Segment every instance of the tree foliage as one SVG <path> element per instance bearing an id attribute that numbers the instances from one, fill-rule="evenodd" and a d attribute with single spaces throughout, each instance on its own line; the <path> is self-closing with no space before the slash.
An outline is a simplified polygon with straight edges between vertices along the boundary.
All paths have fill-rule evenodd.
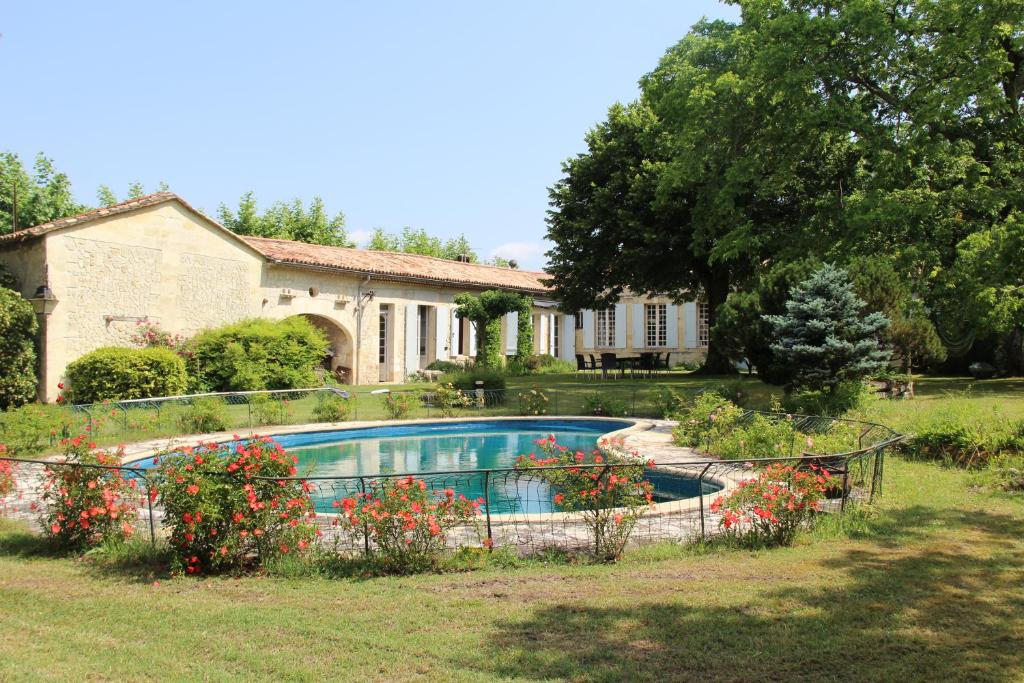
<path id="1" fill-rule="evenodd" d="M 0 286 L 0 369 L 0 410 L 4 410 L 24 404 L 34 399 L 37 385 L 35 339 L 38 328 L 37 319 L 31 304 L 22 298 L 18 293 Z"/>
<path id="2" fill-rule="evenodd" d="M 233 210 L 224 204 L 219 205 L 217 213 L 219 221 L 226 227 L 239 234 L 293 240 L 320 245 L 350 247 L 354 246 L 346 232 L 344 214 L 340 211 L 329 217 L 321 197 L 315 196 L 306 208 L 298 197 L 288 202 L 280 201 L 274 202 L 264 212 L 260 213 L 254 193 L 249 191 L 240 198 L 237 209 Z"/>
<path id="3" fill-rule="evenodd" d="M 476 363 L 481 366 L 494 368 L 503 365 L 505 355 L 501 345 L 501 318 L 509 313 L 518 312 L 517 333 L 517 359 L 522 360 L 532 353 L 533 328 L 532 321 L 532 299 L 527 296 L 507 291 L 487 290 L 478 295 L 463 293 L 456 295 L 454 301 L 457 306 L 457 314 L 460 319 L 467 319 L 475 324 L 477 337 L 477 350 Z"/>
<path id="4" fill-rule="evenodd" d="M 88 208 L 74 200 L 71 190 L 71 184 L 67 175 L 56 170 L 51 159 L 41 154 L 37 155 L 30 174 L 25 168 L 18 154 L 3 151 L 0 155 L 0 235 L 12 232 L 14 217 L 14 199 L 17 194 L 17 225 L 19 230 L 82 212 Z"/>
<path id="5" fill-rule="evenodd" d="M 446 240 L 428 234 L 423 228 L 415 229 L 407 226 L 399 233 L 390 233 L 381 228 L 375 229 L 366 247 L 372 250 L 397 252 L 423 255 L 452 260 L 466 257 L 471 264 L 480 262 L 479 257 L 463 234 Z"/>
<path id="6" fill-rule="evenodd" d="M 890 323 L 882 313 L 875 312 L 864 315 L 865 303 L 855 295 L 848 273 L 827 263 L 806 280 L 795 287 L 782 315 L 770 315 L 765 318 L 773 329 L 772 351 L 778 359 L 794 371 L 789 387 L 833 394 L 844 383 L 860 380 L 884 368 L 889 361 L 889 353 L 880 342 L 880 336 Z"/>

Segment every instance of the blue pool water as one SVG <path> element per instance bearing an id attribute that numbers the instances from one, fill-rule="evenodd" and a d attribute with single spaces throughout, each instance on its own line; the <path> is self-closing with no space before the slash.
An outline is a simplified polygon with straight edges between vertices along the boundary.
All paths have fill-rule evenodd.
<path id="1" fill-rule="evenodd" d="M 364 477 L 362 485 L 369 485 L 373 478 L 385 474 L 413 474 L 426 480 L 432 489 L 450 488 L 473 499 L 487 497 L 492 513 L 543 512 L 558 510 L 552 501 L 553 491 L 534 477 L 501 470 L 512 469 L 518 456 L 537 452 L 536 440 L 554 434 L 558 443 L 575 450 L 592 451 L 604 434 L 631 426 L 631 422 L 620 420 L 561 420 L 498 419 L 485 421 L 425 423 L 279 435 L 273 437 L 290 453 L 299 458 L 298 469 L 302 476 L 310 478 L 317 487 L 313 494 L 318 511 L 332 511 L 331 501 L 356 493 L 361 485 L 359 479 L 317 479 L 337 477 Z M 652 471 L 647 477 L 654 485 L 658 500 L 682 499 L 699 495 L 695 479 Z M 486 477 L 478 470 L 492 470 Z M 705 485 L 705 493 L 715 490 Z"/>

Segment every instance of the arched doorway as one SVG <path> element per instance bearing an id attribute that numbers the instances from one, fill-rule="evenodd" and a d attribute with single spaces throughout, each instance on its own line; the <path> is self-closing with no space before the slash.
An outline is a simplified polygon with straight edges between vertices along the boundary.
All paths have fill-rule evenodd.
<path id="1" fill-rule="evenodd" d="M 326 317 L 313 314 L 298 314 L 310 322 L 324 334 L 328 341 L 328 351 L 323 360 L 323 368 L 344 384 L 350 384 L 353 378 L 354 354 L 354 349 L 351 335 L 338 323 Z"/>

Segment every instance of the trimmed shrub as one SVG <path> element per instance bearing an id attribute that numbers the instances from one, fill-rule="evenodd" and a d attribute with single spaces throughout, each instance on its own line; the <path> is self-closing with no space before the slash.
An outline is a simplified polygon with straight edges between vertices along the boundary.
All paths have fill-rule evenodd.
<path id="1" fill-rule="evenodd" d="M 447 373 L 454 372 L 460 372 L 465 368 L 461 364 L 450 361 L 436 359 L 427 365 L 426 369 L 429 370 L 439 371 Z"/>
<path id="2" fill-rule="evenodd" d="M 38 329 L 37 319 L 31 304 L 14 291 L 0 286 L 0 369 L 0 410 L 4 410 L 24 404 L 34 399 L 37 385 L 35 339 Z"/>
<path id="3" fill-rule="evenodd" d="M 176 566 L 190 574 L 261 565 L 272 558 L 306 550 L 319 534 L 311 520 L 315 517 L 309 483 L 287 478 L 296 475 L 296 458 L 287 454 L 279 444 L 267 438 L 256 438 L 236 445 L 209 444 L 186 448 L 160 457 L 158 469 L 160 499 L 165 511 L 164 525 L 170 532 L 170 546 L 175 552 Z"/>
<path id="4" fill-rule="evenodd" d="M 188 357 L 192 388 L 197 391 L 251 391 L 255 390 L 308 388 L 319 384 L 315 370 L 323 360 L 328 344 L 322 332 L 304 318 L 296 316 L 284 320 L 252 319 L 201 332 L 186 343 L 183 353 Z"/>
<path id="5" fill-rule="evenodd" d="M 66 375 L 70 388 L 67 392 L 75 403 L 95 403 L 110 400 L 120 400 L 180 395 L 187 390 L 187 378 L 184 360 L 171 351 L 161 347 L 136 348 L 104 347 L 88 353 L 67 366 Z"/>

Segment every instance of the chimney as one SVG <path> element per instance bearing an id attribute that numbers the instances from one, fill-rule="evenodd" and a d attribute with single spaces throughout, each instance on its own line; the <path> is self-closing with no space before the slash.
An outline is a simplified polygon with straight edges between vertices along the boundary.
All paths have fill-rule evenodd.
<path id="1" fill-rule="evenodd" d="M 469 255 L 465 254 L 459 254 L 456 259 L 458 262 L 465 263 L 469 263 L 470 259 Z"/>

